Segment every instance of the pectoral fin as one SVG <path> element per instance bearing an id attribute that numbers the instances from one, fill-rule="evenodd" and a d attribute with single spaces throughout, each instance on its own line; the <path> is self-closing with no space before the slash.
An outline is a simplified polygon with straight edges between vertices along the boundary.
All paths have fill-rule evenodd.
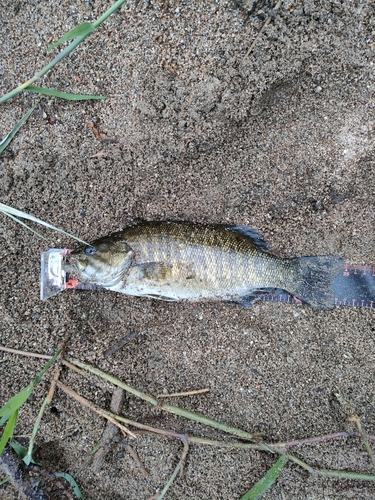
<path id="1" fill-rule="evenodd" d="M 148 295 L 144 295 L 144 297 L 150 298 L 152 299 L 166 301 L 173 302 L 177 301 L 177 299 L 161 295 L 155 294 L 146 294 Z"/>
<path id="2" fill-rule="evenodd" d="M 156 281 L 161 280 L 165 280 L 170 276 L 171 272 L 171 266 L 161 262 L 149 262 L 136 266 L 138 271 L 138 277 L 140 280 L 145 279 Z"/>

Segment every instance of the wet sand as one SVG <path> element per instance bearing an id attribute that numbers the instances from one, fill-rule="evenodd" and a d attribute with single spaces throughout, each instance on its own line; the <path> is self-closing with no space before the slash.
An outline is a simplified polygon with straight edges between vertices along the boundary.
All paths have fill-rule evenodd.
<path id="1" fill-rule="evenodd" d="M 253 2 L 129 2 L 37 84 L 67 92 L 108 95 L 107 101 L 71 102 L 23 93 L 1 107 L 0 136 L 4 136 L 33 103 L 39 102 L 35 112 L 0 159 L 0 201 L 30 213 L 89 241 L 122 228 L 134 220 L 179 219 L 247 225 L 264 232 L 273 253 L 282 256 L 341 254 L 350 263 L 375 265 L 374 78 L 374 6 L 368 2 L 284 2 L 279 12 L 270 11 L 268 2 L 259 2 L 249 17 Z M 68 354 L 98 367 L 149 394 L 170 393 L 209 387 L 209 393 L 169 400 L 174 404 L 250 432 L 265 431 L 267 442 L 291 441 L 353 428 L 333 394 L 339 390 L 350 401 L 367 432 L 375 434 L 374 393 L 374 312 L 367 309 L 338 307 L 330 311 L 316 311 L 302 305 L 261 303 L 248 310 L 223 304 L 166 303 L 105 292 L 66 291 L 44 303 L 39 300 L 39 254 L 49 247 L 72 247 L 72 240 L 41 229 L 48 239 L 45 243 L 9 219 L 0 217 L 0 316 L 1 344 L 17 349 L 52 354 L 61 340 L 69 336 Z M 83 461 L 100 440 L 107 423 L 58 390 L 41 423 L 34 454 L 49 471 L 68 471 L 75 477 L 86 500 L 147 499 L 163 488 L 182 454 L 182 443 L 163 437 L 142 434 L 137 441 L 129 439 L 150 475 L 146 478 L 121 444 L 113 445 L 99 471 Z M 7 0 L 2 10 L 0 84 L 2 95 L 29 78 L 53 57 L 43 55 L 44 48 L 80 22 L 97 19 L 111 4 L 107 2 L 32 2 L 16 4 Z M 182 478 L 177 479 L 167 494 L 167 499 L 239 499 L 277 461 L 269 452 L 228 450 L 191 444 Z M 311 499 L 374 498 L 373 483 L 317 477 L 288 462 L 278 482 L 263 497 L 269 499 Z M 351 438 L 294 448 L 293 453 L 314 467 L 371 473 L 370 461 L 359 439 Z M 229 439 L 216 431 L 158 410 L 127 394 L 122 415 L 153 426 L 212 438 Z M 1 353 L 0 358 L 1 404 L 30 382 L 43 365 L 42 361 Z M 85 378 L 64 368 L 59 379 L 101 407 L 109 409 L 113 386 L 93 376 Z M 53 375 L 46 376 L 21 411 L 16 435 L 29 435 Z M 141 334 L 107 359 L 104 352 L 136 328 Z M 273 18 L 247 58 L 246 53 L 269 15 Z M 0 487 L 6 499 L 19 498 L 10 483 Z M 86 122 L 91 122 L 112 141 L 100 141 Z"/>

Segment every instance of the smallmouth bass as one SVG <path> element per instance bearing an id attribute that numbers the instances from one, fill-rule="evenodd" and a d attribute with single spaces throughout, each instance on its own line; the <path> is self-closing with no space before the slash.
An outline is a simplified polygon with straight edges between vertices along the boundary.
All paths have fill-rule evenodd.
<path id="1" fill-rule="evenodd" d="M 101 286 L 110 290 L 130 295 L 172 301 L 181 300 L 198 301 L 202 300 L 234 302 L 249 307 L 258 299 L 260 294 L 272 293 L 276 289 L 281 289 L 316 309 L 331 309 L 334 305 L 334 297 L 331 283 L 344 266 L 344 259 L 338 256 L 320 256 L 288 258 L 279 258 L 269 253 L 262 235 L 254 229 L 241 226 L 228 226 L 216 224 L 198 224 L 187 222 L 156 221 L 140 223 L 108 236 L 94 241 L 90 247 L 82 246 L 67 255 L 63 266 L 66 272 L 81 282 Z"/>

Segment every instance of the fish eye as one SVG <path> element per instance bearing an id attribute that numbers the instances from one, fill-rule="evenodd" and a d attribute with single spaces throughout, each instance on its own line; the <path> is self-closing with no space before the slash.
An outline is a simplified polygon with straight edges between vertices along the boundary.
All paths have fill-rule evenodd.
<path id="1" fill-rule="evenodd" d="M 85 248 L 85 253 L 89 255 L 90 255 L 96 252 L 96 249 L 93 247 L 89 247 Z"/>

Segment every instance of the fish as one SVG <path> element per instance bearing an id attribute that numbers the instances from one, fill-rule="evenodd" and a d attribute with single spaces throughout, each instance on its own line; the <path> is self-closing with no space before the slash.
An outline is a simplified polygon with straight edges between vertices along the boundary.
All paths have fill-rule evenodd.
<path id="1" fill-rule="evenodd" d="M 146 221 L 130 226 L 121 231 L 93 241 L 90 246 L 81 245 L 66 256 L 62 267 L 71 276 L 80 282 L 133 296 L 170 301 L 221 301 L 239 304 L 248 307 L 265 295 L 281 289 L 315 309 L 328 310 L 334 308 L 334 295 L 331 283 L 343 268 L 345 262 L 342 257 L 333 255 L 281 258 L 269 253 L 264 236 L 257 230 L 243 226 L 197 223 L 182 221 Z"/>

